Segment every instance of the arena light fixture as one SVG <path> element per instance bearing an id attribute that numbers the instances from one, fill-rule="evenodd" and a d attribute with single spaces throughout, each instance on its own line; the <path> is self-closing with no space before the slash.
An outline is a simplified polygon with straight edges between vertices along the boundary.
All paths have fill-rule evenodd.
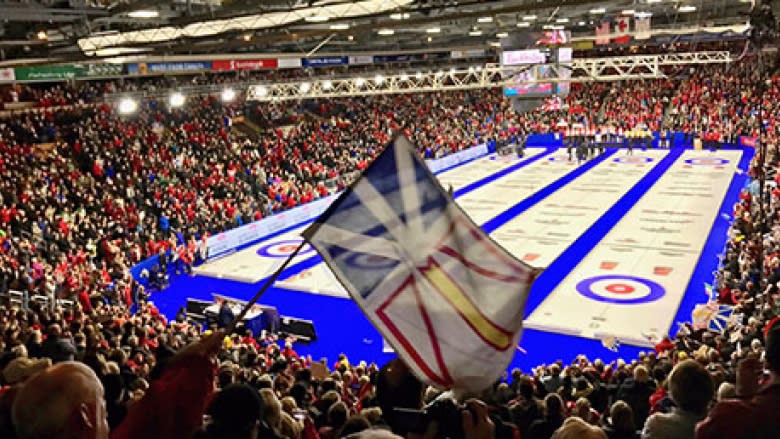
<path id="1" fill-rule="evenodd" d="M 416 79 L 418 79 L 418 80 L 422 78 L 422 73 L 418 71 L 415 75 Z"/>
<path id="2" fill-rule="evenodd" d="M 533 21 L 537 19 L 537 16 L 535 15 L 527 15 L 522 17 L 523 21 Z"/>
<path id="3" fill-rule="evenodd" d="M 410 14 L 408 13 L 394 13 L 390 15 L 390 18 L 394 20 L 401 20 L 408 19 L 410 18 Z"/>
<path id="4" fill-rule="evenodd" d="M 493 18 L 490 16 L 487 16 L 483 17 L 479 17 L 477 20 L 478 23 L 489 23 L 493 22 Z"/>
<path id="5" fill-rule="evenodd" d="M 684 5 L 678 7 L 678 12 L 685 13 L 693 12 L 696 11 L 696 6 L 690 5 Z"/>
<path id="6" fill-rule="evenodd" d="M 478 30 L 473 30 L 469 32 L 469 36 L 477 37 L 482 35 L 482 31 Z"/>
<path id="7" fill-rule="evenodd" d="M 299 89 L 301 93 L 308 93 L 311 87 L 311 85 L 307 82 L 303 82 L 302 84 L 301 82 Z"/>
<path id="8" fill-rule="evenodd" d="M 364 79 L 361 77 L 357 78 L 356 77 L 355 84 L 358 87 L 362 87 L 364 84 L 365 86 L 365 79 Z"/>
<path id="9" fill-rule="evenodd" d="M 490 46 L 495 47 L 501 47 L 501 42 L 499 41 L 490 41 L 489 44 Z"/>
<path id="10" fill-rule="evenodd" d="M 41 30 L 37 32 L 36 37 L 39 41 L 44 41 L 48 40 L 48 33 L 45 31 L 47 30 Z"/>
<path id="11" fill-rule="evenodd" d="M 441 32 L 441 28 L 439 27 L 434 27 L 426 29 L 426 33 L 431 34 L 437 34 Z"/>
<path id="12" fill-rule="evenodd" d="M 377 74 L 374 79 L 374 81 L 377 85 L 381 85 L 384 81 L 384 77 L 380 74 Z"/>
<path id="13" fill-rule="evenodd" d="M 474 73 L 475 69 L 474 66 L 469 66 L 468 70 L 470 74 L 471 73 Z"/>
<path id="14" fill-rule="evenodd" d="M 561 25 L 553 25 L 549 24 L 543 26 L 543 29 L 548 30 L 561 30 L 565 29 L 565 26 Z"/>
<path id="15" fill-rule="evenodd" d="M 377 33 L 382 36 L 390 36 L 395 34 L 393 33 L 395 33 L 393 29 L 383 28 L 385 29 L 380 29 Z"/>
<path id="16" fill-rule="evenodd" d="M 427 42 L 430 43 L 433 41 L 433 38 L 430 36 L 427 37 Z"/>
<path id="17" fill-rule="evenodd" d="M 120 100 L 118 105 L 118 109 L 119 113 L 124 115 L 131 114 L 137 111 L 138 105 L 137 101 L 129 97 L 125 97 Z"/>
<path id="18" fill-rule="evenodd" d="M 255 91 L 259 96 L 264 97 L 262 96 L 267 96 L 268 92 L 267 86 L 261 85 L 255 89 Z"/>
<path id="19" fill-rule="evenodd" d="M 600 8 L 596 8 L 590 9 L 589 13 L 593 15 L 597 15 L 604 14 L 606 13 L 606 9 L 603 7 L 598 7 Z"/>
<path id="20" fill-rule="evenodd" d="M 556 23 L 567 23 L 569 22 L 569 18 L 561 17 L 563 18 L 560 18 L 556 19 Z"/>
<path id="21" fill-rule="evenodd" d="M 234 100 L 236 96 L 236 92 L 231 88 L 225 88 L 222 92 L 221 97 L 223 102 L 230 102 Z"/>
<path id="22" fill-rule="evenodd" d="M 132 11 L 128 13 L 128 17 L 133 18 L 145 19 L 158 18 L 160 14 L 158 10 L 135 10 L 137 11 Z"/>
<path id="23" fill-rule="evenodd" d="M 408 74 L 404 73 L 403 72 L 400 76 L 400 79 L 403 81 L 405 81 L 409 79 L 409 78 Z"/>
<path id="24" fill-rule="evenodd" d="M 625 9 L 620 13 L 623 15 L 634 15 L 636 11 L 633 9 Z"/>
<path id="25" fill-rule="evenodd" d="M 322 88 L 325 90 L 331 90 L 333 86 L 332 81 L 328 80 L 324 80 L 322 84 Z"/>
<path id="26" fill-rule="evenodd" d="M 652 17 L 652 12 L 643 11 L 639 11 L 634 14 L 635 19 L 636 18 L 648 18 Z"/>
<path id="27" fill-rule="evenodd" d="M 340 23 L 336 24 L 331 24 L 329 27 L 330 30 L 348 30 L 350 27 L 350 25 L 346 23 Z"/>
<path id="28" fill-rule="evenodd" d="M 510 35 L 506 32 L 500 32 L 496 34 L 497 39 L 498 38 L 506 38 Z"/>
<path id="29" fill-rule="evenodd" d="M 647 0 L 647 3 L 650 4 L 655 4 L 660 3 L 664 0 Z M 750 0 L 746 1 L 749 2 L 750 2 Z"/>
<path id="30" fill-rule="evenodd" d="M 347 41 L 352 41 L 354 40 L 354 36 L 352 35 L 348 35 L 347 39 L 349 40 Z"/>
<path id="31" fill-rule="evenodd" d="M 178 92 L 173 92 L 169 97 L 169 103 L 171 107 L 176 108 L 183 106 L 185 101 L 185 97 L 182 93 Z"/>
<path id="32" fill-rule="evenodd" d="M 531 23 L 530 23 L 526 21 L 521 21 L 516 24 L 517 27 L 522 28 L 530 27 Z"/>
<path id="33" fill-rule="evenodd" d="M 330 17 L 326 15 L 312 15 L 305 17 L 305 21 L 308 22 L 315 23 L 319 23 L 326 22 L 330 20 Z"/>
<path id="34" fill-rule="evenodd" d="M 580 21 L 576 24 L 578 24 L 578 26 L 585 26 L 586 24 L 586 22 L 584 21 Z"/>

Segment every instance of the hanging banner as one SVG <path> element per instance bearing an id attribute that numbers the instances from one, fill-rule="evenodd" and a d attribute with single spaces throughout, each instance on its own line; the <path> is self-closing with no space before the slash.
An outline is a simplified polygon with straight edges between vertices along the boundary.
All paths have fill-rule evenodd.
<path id="1" fill-rule="evenodd" d="M 616 36 L 614 39 L 614 43 L 619 44 L 624 44 L 629 42 L 631 38 L 629 34 L 630 30 L 630 18 L 627 16 L 622 16 L 616 19 L 614 32 Z"/>
<path id="2" fill-rule="evenodd" d="M 15 67 L 15 79 L 18 81 L 60 81 L 69 80 L 84 76 L 85 70 L 84 66 L 70 65 L 56 65 L 52 66 Z"/>
<path id="3" fill-rule="evenodd" d="M 304 67 L 324 67 L 338 65 L 347 65 L 349 62 L 349 57 L 345 56 L 337 57 L 321 57 L 305 58 L 301 59 L 302 65 Z"/>
<path id="4" fill-rule="evenodd" d="M 211 69 L 214 71 L 229 71 L 252 70 L 274 69 L 278 68 L 278 63 L 277 59 L 247 59 L 245 60 L 215 60 L 211 62 Z"/>
<path id="5" fill-rule="evenodd" d="M 475 58 L 485 57 L 486 53 L 484 49 L 476 49 L 472 50 L 457 50 L 451 51 L 450 56 L 452 59 Z"/>
<path id="6" fill-rule="evenodd" d="M 302 63 L 300 58 L 280 58 L 277 62 L 279 69 L 292 68 L 298 68 L 302 67 Z"/>
<path id="7" fill-rule="evenodd" d="M 207 61 L 191 61 L 189 62 L 177 62 L 155 63 L 148 63 L 128 64 L 128 74 L 135 75 L 141 75 L 167 73 L 179 73 L 194 72 L 206 70 L 211 70 L 211 62 Z"/>
<path id="8" fill-rule="evenodd" d="M 14 68 L 0 68 L 0 83 L 11 82 L 15 81 L 16 78 Z"/>
<path id="9" fill-rule="evenodd" d="M 645 40 L 651 38 L 651 18 L 646 16 L 640 17 L 635 17 L 635 40 Z"/>
<path id="10" fill-rule="evenodd" d="M 350 56 L 349 59 L 349 65 L 361 65 L 372 64 L 373 62 L 373 57 L 371 56 L 359 55 L 361 56 Z"/>
<path id="11" fill-rule="evenodd" d="M 609 44 L 610 40 L 609 36 L 610 32 L 610 25 L 609 21 L 604 20 L 600 25 L 596 27 L 595 32 L 596 36 L 595 43 L 597 45 L 604 45 Z"/>
<path id="12" fill-rule="evenodd" d="M 124 74 L 124 64 L 87 64 L 84 72 L 84 76 L 89 77 L 99 77 L 120 76 Z"/>

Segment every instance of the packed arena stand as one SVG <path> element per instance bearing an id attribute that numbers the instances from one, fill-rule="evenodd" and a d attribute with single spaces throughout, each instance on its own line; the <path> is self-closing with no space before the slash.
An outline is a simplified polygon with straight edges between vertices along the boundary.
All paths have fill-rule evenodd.
<path id="1" fill-rule="evenodd" d="M 271 437 L 336 439 L 363 431 L 365 435 L 418 434 L 393 409 L 399 407 L 418 409 L 442 395 L 421 385 L 398 360 L 381 367 L 353 361 L 343 354 L 331 365 L 297 355 L 293 341 L 201 329 L 182 314 L 170 322 L 145 300 L 148 291 L 127 270 L 142 259 L 159 253 L 162 265 L 185 271 L 200 257 L 203 237 L 310 201 L 342 188 L 354 171 L 364 169 L 395 130 L 405 130 L 425 158 L 440 157 L 487 140 L 508 141 L 512 136 L 555 130 L 559 122 L 637 125 L 696 133 L 717 132 L 719 141 L 754 132 L 759 110 L 767 120 L 767 171 L 780 183 L 776 129 L 778 82 L 773 80 L 757 94 L 755 67 L 743 64 L 727 70 L 702 69 L 684 81 L 643 81 L 640 88 L 598 83 L 574 87 L 565 111 L 516 115 L 498 90 L 383 96 L 323 102 L 306 109 L 293 127 L 275 127 L 257 138 L 237 138 L 224 119 L 238 113 L 240 104 L 224 104 L 214 97 L 191 97 L 184 108 L 169 110 L 154 100 L 146 101 L 137 115 L 122 118 L 109 105 L 14 116 L 4 122 L 0 142 L 0 292 L 23 291 L 23 304 L 0 308 L 0 378 L 4 385 L 0 399 L 0 438 L 67 437 L 68 431 L 92 437 L 126 437 Z M 517 371 L 468 403 L 469 411 L 443 411 L 457 416 L 437 419 L 439 430 L 456 425 L 465 439 L 574 437 L 653 438 L 780 437 L 780 425 L 774 414 L 780 406 L 780 325 L 776 318 L 780 297 L 780 191 L 772 188 L 764 208 L 769 224 L 759 224 L 759 188 L 755 183 L 741 193 L 717 285 L 719 301 L 733 305 L 742 318 L 723 333 L 686 328 L 657 342 L 654 352 L 610 363 L 583 357 Z M 54 90 L 48 100 L 66 99 L 67 91 Z M 768 374 L 761 374 L 761 360 L 767 364 Z M 756 160 L 750 174 L 758 176 Z"/>

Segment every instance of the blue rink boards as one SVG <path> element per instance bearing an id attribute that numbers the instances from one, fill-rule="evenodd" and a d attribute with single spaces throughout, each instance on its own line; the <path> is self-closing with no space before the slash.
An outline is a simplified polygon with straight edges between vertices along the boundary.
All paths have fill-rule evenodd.
<path id="1" fill-rule="evenodd" d="M 731 209 L 747 179 L 745 174 L 754 150 L 728 149 L 715 152 L 677 149 L 636 151 L 633 156 L 614 150 L 580 165 L 569 161 L 564 149 L 531 148 L 525 158 L 501 159 L 492 155 L 443 171 L 437 178 L 455 188 L 456 201 L 494 239 L 521 260 L 545 270 L 535 283 L 527 303 L 524 333 L 511 367 L 528 368 L 560 359 L 568 362 L 579 353 L 609 361 L 618 357 L 631 358 L 652 346 L 645 337 L 676 330 L 677 322 L 689 320 L 693 306 L 706 300 L 703 285 L 712 281 L 730 222 Z M 280 314 L 314 321 L 319 340 L 307 346 L 297 346 L 299 353 L 332 359 L 345 352 L 351 360 L 385 362 L 394 356 L 383 352 L 382 338 L 338 285 L 314 251 L 298 257 L 260 301 L 278 307 Z M 152 301 L 171 319 L 189 297 L 210 300 L 213 293 L 249 300 L 295 242 L 302 227 L 295 227 L 198 268 L 198 275 L 173 278 L 169 288 L 152 296 Z M 599 339 L 615 335 L 622 343 L 618 353 L 605 349 Z"/>

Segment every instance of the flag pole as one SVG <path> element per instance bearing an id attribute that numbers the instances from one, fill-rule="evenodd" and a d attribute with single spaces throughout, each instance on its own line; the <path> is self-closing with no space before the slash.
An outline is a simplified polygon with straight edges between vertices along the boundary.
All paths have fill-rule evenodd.
<path id="1" fill-rule="evenodd" d="M 251 308 L 255 305 L 260 298 L 276 281 L 284 270 L 285 270 L 292 260 L 299 252 L 307 241 L 303 240 L 297 247 L 288 257 L 284 262 L 265 282 L 258 291 L 246 304 L 240 313 L 233 320 L 226 330 L 226 334 L 231 334 L 234 330 L 238 323 L 242 321 Z"/>

